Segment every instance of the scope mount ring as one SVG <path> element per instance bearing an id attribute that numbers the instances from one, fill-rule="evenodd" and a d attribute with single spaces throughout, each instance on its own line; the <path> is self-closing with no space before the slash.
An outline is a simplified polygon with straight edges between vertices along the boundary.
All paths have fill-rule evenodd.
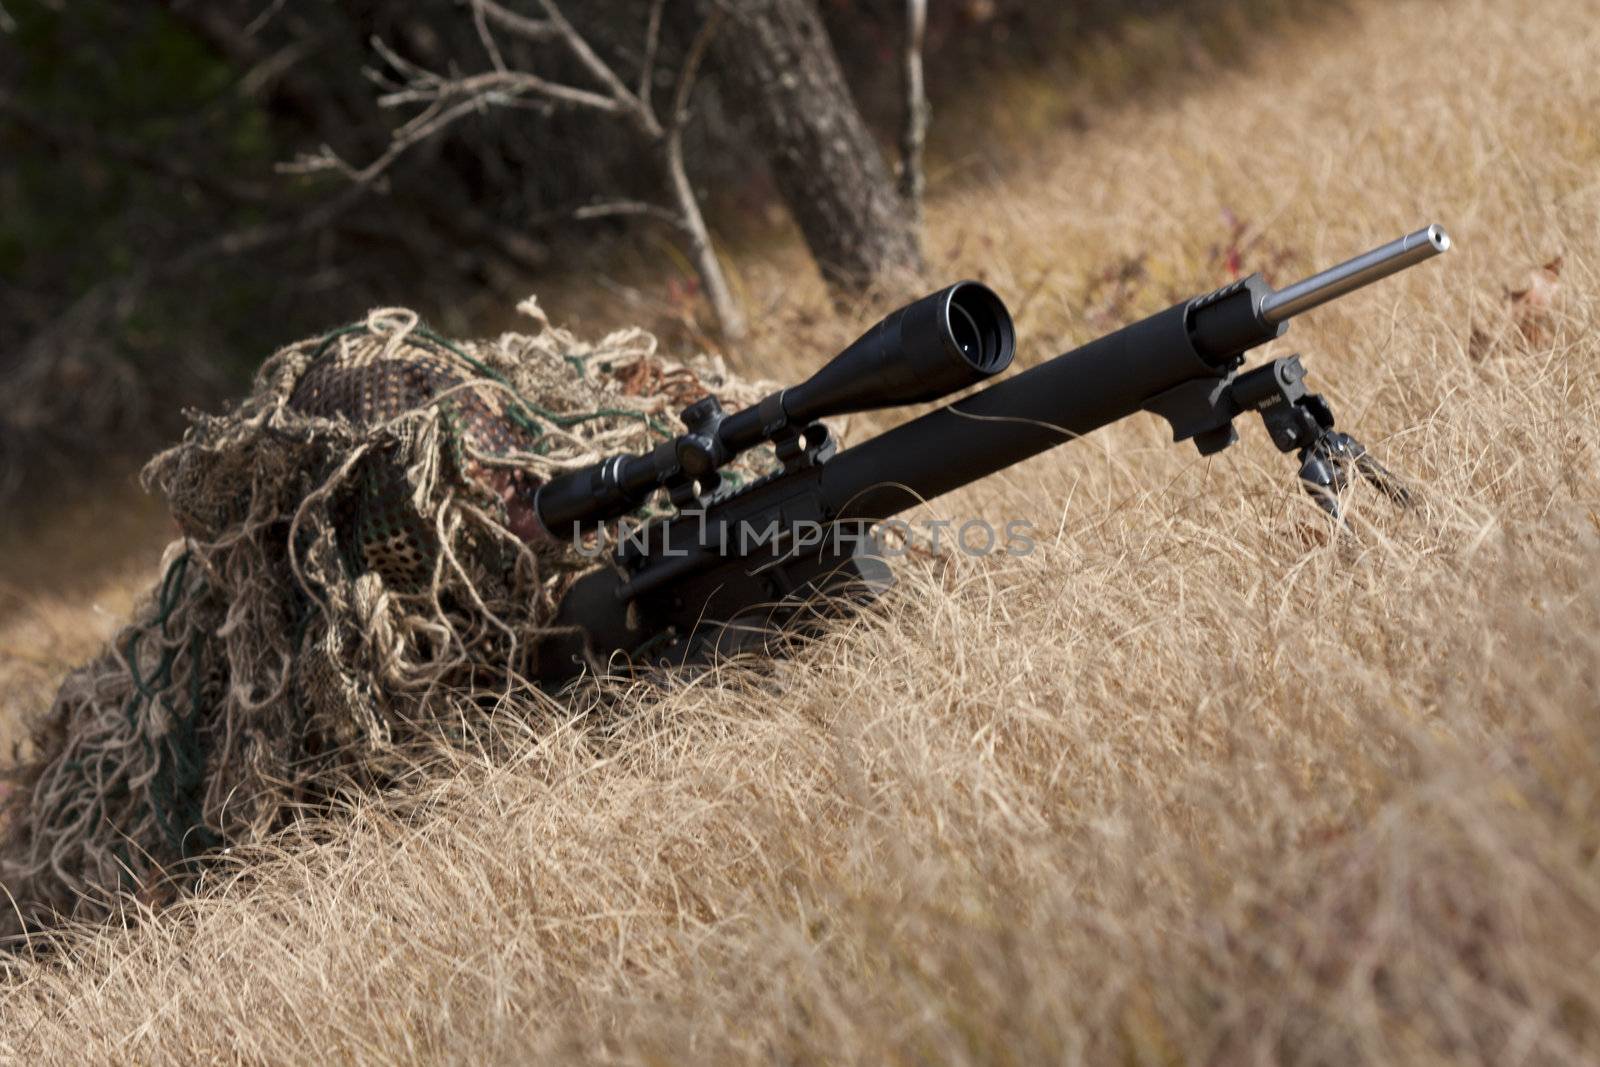
<path id="1" fill-rule="evenodd" d="M 820 465 L 828 461 L 837 451 L 837 440 L 825 424 L 814 422 L 801 429 L 787 429 L 771 439 L 777 457 L 782 464 L 784 473 Z"/>

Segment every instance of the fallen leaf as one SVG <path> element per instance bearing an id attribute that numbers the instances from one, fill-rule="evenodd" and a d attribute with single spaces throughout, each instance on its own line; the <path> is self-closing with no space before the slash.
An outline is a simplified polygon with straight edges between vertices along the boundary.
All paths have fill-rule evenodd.
<path id="1" fill-rule="evenodd" d="M 1512 320 L 1526 341 L 1535 345 L 1544 344 L 1549 338 L 1552 326 L 1553 310 L 1559 291 L 1559 279 L 1565 257 L 1558 256 L 1530 272 L 1528 286 L 1522 289 L 1505 291 L 1510 304 Z"/>

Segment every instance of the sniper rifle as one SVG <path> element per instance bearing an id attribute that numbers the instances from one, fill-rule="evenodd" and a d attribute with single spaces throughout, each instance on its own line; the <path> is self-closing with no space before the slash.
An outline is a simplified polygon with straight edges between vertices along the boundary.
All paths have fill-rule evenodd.
<path id="1" fill-rule="evenodd" d="M 685 432 L 642 455 L 620 455 L 553 479 L 539 489 L 534 511 L 551 536 L 581 542 L 665 492 L 675 510 L 619 537 L 610 564 L 582 577 L 568 592 L 538 657 L 540 681 L 558 685 L 585 673 L 699 663 L 758 647 L 817 618 L 817 606 L 871 600 L 892 581 L 877 523 L 1137 412 L 1153 412 L 1170 423 L 1175 441 L 1191 440 L 1207 456 L 1236 442 L 1235 418 L 1255 411 L 1280 451 L 1297 453 L 1300 482 L 1336 521 L 1343 521 L 1341 494 L 1356 479 L 1366 479 L 1401 506 L 1409 494 L 1355 439 L 1337 429 L 1327 401 L 1308 390 L 1300 357 L 1291 355 L 1242 371 L 1246 353 L 1284 334 L 1290 319 L 1450 249 L 1450 239 L 1439 226 L 1430 226 L 1285 288 L 1274 290 L 1259 273 L 1181 303 L 847 449 L 838 450 L 823 418 L 936 400 L 1004 372 L 1016 351 L 1012 319 L 1002 299 L 980 282 L 962 281 L 893 312 L 806 381 L 773 393 L 749 408 L 728 414 L 708 395 L 681 413 Z M 732 458 L 763 444 L 773 446 L 783 469 L 741 486 L 719 472 Z"/>

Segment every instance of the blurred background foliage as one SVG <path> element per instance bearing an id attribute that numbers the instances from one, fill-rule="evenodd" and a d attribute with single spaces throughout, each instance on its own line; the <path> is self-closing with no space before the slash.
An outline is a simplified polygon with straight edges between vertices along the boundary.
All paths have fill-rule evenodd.
<path id="1" fill-rule="evenodd" d="M 325 145 L 356 167 L 379 157 L 401 118 L 377 105 L 375 37 L 411 61 L 439 71 L 483 69 L 484 48 L 463 3 L 446 0 L 0 0 L 0 397 L 0 495 L 15 507 L 34 487 L 127 468 L 154 443 L 176 433 L 183 405 L 213 403 L 238 390 L 252 368 L 277 346 L 389 303 L 412 305 L 445 331 L 480 332 L 506 324 L 509 308 L 531 291 L 578 284 L 616 266 L 650 221 L 577 221 L 573 211 L 600 198 L 654 196 L 654 178 L 633 135 L 588 113 L 556 109 L 487 109 L 412 150 L 376 184 L 357 186 L 338 173 L 290 174 L 282 165 Z M 934 161 L 992 152 L 998 128 L 1016 145 L 1043 127 L 1092 123 L 1095 108 L 1242 61 L 1256 26 L 1306 10 L 1287 0 L 932 0 L 926 49 Z M 736 102 L 721 98 L 714 66 L 700 79 L 688 141 L 689 166 L 720 242 L 747 248 L 781 236 L 787 223 Z M 888 150 L 899 130 L 902 0 L 817 0 L 859 107 Z M 566 12 L 604 58 L 621 70 L 636 71 L 650 0 L 581 0 Z M 582 84 L 584 75 L 558 47 L 500 37 L 509 63 Z M 666 87 L 693 32 L 686 2 L 668 1 L 658 69 Z M 682 268 L 665 262 L 657 277 L 632 277 L 639 286 L 662 285 Z"/>

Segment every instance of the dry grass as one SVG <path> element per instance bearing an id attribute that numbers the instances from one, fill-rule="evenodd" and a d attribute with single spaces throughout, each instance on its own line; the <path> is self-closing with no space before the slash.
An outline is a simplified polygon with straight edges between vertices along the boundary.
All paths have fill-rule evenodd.
<path id="1" fill-rule="evenodd" d="M 1224 208 L 1256 224 L 1285 277 L 1436 217 L 1458 240 L 1454 256 L 1298 324 L 1290 335 L 1340 413 L 1423 489 L 1420 510 L 1400 517 L 1370 495 L 1356 499 L 1358 538 L 1330 540 L 1260 431 L 1210 463 L 1169 445 L 1155 419 L 1137 419 L 939 504 L 945 515 L 1029 516 L 1044 534 L 1034 556 L 912 571 L 893 602 L 760 677 L 735 676 L 640 700 L 632 717 L 521 726 L 508 708 L 503 753 L 439 753 L 404 798 L 370 798 L 239 866 L 200 898 L 127 930 L 82 931 L 59 958 L 20 966 L 4 988 L 3 1050 L 26 1062 L 608 1062 L 1569 1063 L 1600 1058 L 1600 404 L 1595 399 L 1600 251 L 1600 25 L 1586 0 L 1411 2 L 1365 7 L 1335 34 L 1285 42 L 1248 73 L 1168 105 L 1109 115 L 1087 133 L 1060 135 L 1016 171 L 953 188 L 933 207 L 933 246 L 945 274 L 983 274 L 1014 300 L 1032 360 L 1214 281 Z M 763 369 L 791 374 L 849 331 L 823 317 L 816 293 L 790 295 L 767 317 L 758 353 L 800 352 Z M 1560 298 L 1541 338 L 1517 333 L 1502 289 L 1557 252 L 1566 254 Z M 750 293 L 780 292 L 790 259 L 744 267 Z M 1100 271 L 1143 254 L 1143 275 L 1125 286 L 1095 281 Z"/>
<path id="2" fill-rule="evenodd" d="M 22 720 L 48 704 L 65 672 L 91 658 L 125 621 L 159 561 L 163 545 L 176 529 L 161 503 L 135 490 L 132 476 L 113 480 L 96 493 L 83 493 L 48 516 L 35 511 L 22 521 L 5 525 L 0 541 L 0 753 L 8 754 L 25 733 Z"/>

